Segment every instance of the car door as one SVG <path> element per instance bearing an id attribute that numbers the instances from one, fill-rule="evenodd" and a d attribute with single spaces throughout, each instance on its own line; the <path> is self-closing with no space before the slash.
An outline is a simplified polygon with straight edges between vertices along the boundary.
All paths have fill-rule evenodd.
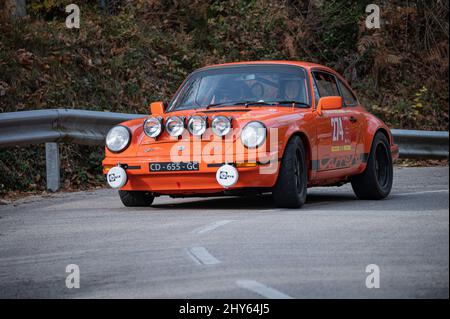
<path id="1" fill-rule="evenodd" d="M 364 134 L 363 134 L 366 125 L 365 121 L 366 119 L 364 115 L 362 107 L 360 105 L 358 100 L 350 88 L 342 80 L 338 78 L 338 82 L 341 95 L 343 99 L 343 107 L 344 113 L 350 122 L 349 125 L 349 129 L 351 145 L 354 152 L 355 161 L 352 160 L 352 164 L 355 166 L 359 165 L 361 160 L 360 155 L 363 155 L 364 149 Z"/>
<path id="2" fill-rule="evenodd" d="M 323 110 L 321 115 L 316 116 L 316 127 L 317 155 L 318 161 L 316 166 L 317 172 L 347 168 L 356 165 L 355 151 L 359 136 L 355 135 L 356 130 L 352 129 L 354 118 L 352 118 L 353 111 L 345 106 L 341 109 L 335 110 Z M 315 70 L 312 72 L 313 78 L 313 85 L 317 102 L 320 97 L 333 96 L 342 96 L 337 77 L 332 73 L 322 70 Z"/>

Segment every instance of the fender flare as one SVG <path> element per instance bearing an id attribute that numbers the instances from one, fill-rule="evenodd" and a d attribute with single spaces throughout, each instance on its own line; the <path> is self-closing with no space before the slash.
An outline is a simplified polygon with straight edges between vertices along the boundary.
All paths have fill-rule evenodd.
<path id="1" fill-rule="evenodd" d="M 283 145 L 279 145 L 280 150 L 278 155 L 280 163 L 283 157 L 286 147 L 289 142 L 294 136 L 299 136 L 302 141 L 305 149 L 306 157 L 306 161 L 307 161 L 306 165 L 308 169 L 308 182 L 312 176 L 312 169 L 311 165 L 313 158 L 313 153 L 311 143 L 311 139 L 305 131 L 298 127 L 290 129 L 288 128 L 285 133 L 282 137 Z"/>
<path id="2" fill-rule="evenodd" d="M 381 133 L 385 135 L 392 149 L 394 145 L 392 134 L 389 129 L 385 124 L 378 120 L 378 125 L 369 125 L 367 129 L 367 133 L 366 138 L 364 142 L 364 151 L 362 155 L 363 159 L 359 167 L 359 171 L 362 172 L 366 169 L 368 157 L 369 157 L 371 152 L 372 148 L 373 141 L 376 134 Z"/>

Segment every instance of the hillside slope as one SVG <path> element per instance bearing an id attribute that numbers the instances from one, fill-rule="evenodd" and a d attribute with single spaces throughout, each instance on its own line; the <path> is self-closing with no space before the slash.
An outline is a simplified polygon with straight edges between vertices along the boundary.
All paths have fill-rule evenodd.
<path id="1" fill-rule="evenodd" d="M 351 83 L 365 106 L 393 127 L 442 130 L 448 130 L 448 1 L 380 1 L 382 28 L 371 30 L 365 28 L 366 6 L 370 1 L 335 0 L 331 1 L 280 1 L 258 0 L 205 1 L 195 0 L 110 1 L 109 13 L 88 1 L 78 1 L 81 8 L 81 26 L 79 30 L 66 28 L 64 6 L 71 1 L 54 0 L 50 1 L 28 1 L 28 17 L 14 22 L 4 19 L 0 23 L 0 112 L 63 107 L 135 113 L 145 113 L 150 102 L 156 100 L 167 101 L 187 74 L 198 67 L 213 63 L 269 59 L 307 60 L 324 64 L 342 73 Z M 13 189 L 30 190 L 43 188 L 42 176 L 44 176 L 43 145 L 34 147 L 0 150 L 0 193 Z M 100 164 L 103 149 L 68 145 L 63 145 L 61 149 L 64 172 L 63 179 L 66 188 L 88 187 L 101 181 Z"/>

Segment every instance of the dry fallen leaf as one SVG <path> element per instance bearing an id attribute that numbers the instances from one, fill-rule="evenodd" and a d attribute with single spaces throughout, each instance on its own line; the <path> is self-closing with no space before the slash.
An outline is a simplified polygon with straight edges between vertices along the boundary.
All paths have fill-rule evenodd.
<path id="1" fill-rule="evenodd" d="M 19 63 L 20 64 L 28 68 L 31 68 L 33 62 L 35 57 L 34 56 L 31 52 L 29 52 L 24 49 L 20 49 L 16 51 L 17 59 Z"/>

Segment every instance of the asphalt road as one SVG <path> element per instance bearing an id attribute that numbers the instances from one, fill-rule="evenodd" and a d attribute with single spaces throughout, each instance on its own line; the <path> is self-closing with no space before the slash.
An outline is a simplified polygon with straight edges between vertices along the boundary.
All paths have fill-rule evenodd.
<path id="1" fill-rule="evenodd" d="M 33 197 L 13 204 L 0 206 L 0 297 L 75 298 L 298 298 L 449 298 L 449 167 L 396 169 L 393 193 L 388 199 L 380 201 L 360 201 L 355 199 L 350 187 L 309 189 L 308 204 L 299 210 L 277 209 L 273 207 L 269 196 L 246 198 L 239 197 L 174 199 L 163 197 L 155 199 L 154 207 L 134 209 L 123 208 L 115 191 L 107 189 L 89 192 L 57 194 L 45 198 Z M 78 264 L 80 272 L 80 288 L 67 289 L 66 284 L 67 264 Z M 380 288 L 366 288 L 366 267 L 375 263 L 380 269 Z"/>

